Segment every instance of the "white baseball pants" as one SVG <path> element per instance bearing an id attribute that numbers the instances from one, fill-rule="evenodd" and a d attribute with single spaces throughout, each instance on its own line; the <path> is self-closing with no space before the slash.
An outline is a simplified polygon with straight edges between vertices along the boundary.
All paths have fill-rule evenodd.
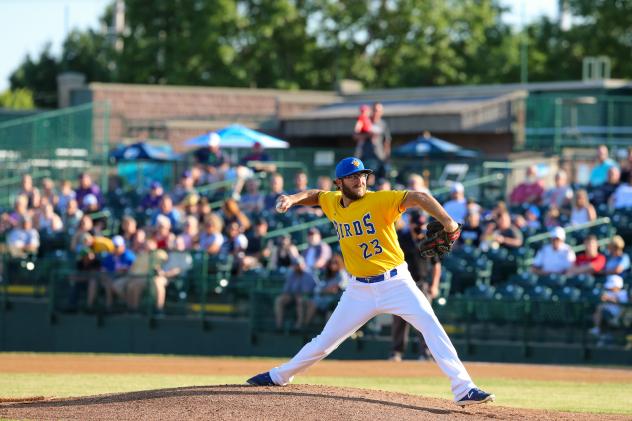
<path id="1" fill-rule="evenodd" d="M 341 343 L 376 315 L 386 313 L 400 316 L 422 333 L 430 351 L 443 373 L 450 379 L 452 392 L 456 400 L 466 395 L 471 388 L 476 387 L 458 356 L 456 351 L 433 311 L 429 302 L 413 281 L 406 263 L 397 267 L 397 274 L 389 279 L 376 283 L 367 284 L 351 279 L 336 308 L 321 333 L 304 346 L 290 361 L 270 371 L 271 378 L 278 385 L 285 385 L 291 382 L 294 376 L 333 352 Z"/>

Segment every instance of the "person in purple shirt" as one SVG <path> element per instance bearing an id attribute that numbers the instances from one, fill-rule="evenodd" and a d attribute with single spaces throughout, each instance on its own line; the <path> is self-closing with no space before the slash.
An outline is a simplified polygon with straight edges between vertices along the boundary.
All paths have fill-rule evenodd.
<path id="1" fill-rule="evenodd" d="M 142 199 L 140 204 L 140 208 L 144 211 L 155 209 L 157 209 L 164 194 L 164 190 L 160 182 L 155 181 L 150 184 L 150 190 Z"/>
<path id="2" fill-rule="evenodd" d="M 85 173 L 80 173 L 79 180 L 79 187 L 75 191 L 76 199 L 79 204 L 83 206 L 84 201 L 84 197 L 90 194 L 94 195 L 97 200 L 99 209 L 103 208 L 104 201 L 103 197 L 100 187 L 93 182 L 89 174 Z"/>

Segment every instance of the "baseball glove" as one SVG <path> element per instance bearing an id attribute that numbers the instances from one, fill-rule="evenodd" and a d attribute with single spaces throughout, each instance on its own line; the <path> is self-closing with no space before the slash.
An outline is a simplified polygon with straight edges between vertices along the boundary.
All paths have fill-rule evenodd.
<path id="1" fill-rule="evenodd" d="M 451 251 L 452 246 L 460 236 L 462 229 L 462 225 L 458 223 L 458 228 L 453 232 L 449 233 L 445 231 L 443 226 L 437 221 L 433 221 L 428 224 L 426 237 L 419 243 L 418 249 L 422 257 L 431 257 L 436 256 L 440 258 Z"/>

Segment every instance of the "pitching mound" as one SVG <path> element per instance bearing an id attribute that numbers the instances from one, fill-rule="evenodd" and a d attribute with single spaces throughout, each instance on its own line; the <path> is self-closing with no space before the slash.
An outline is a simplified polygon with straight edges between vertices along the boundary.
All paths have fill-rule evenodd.
<path id="1" fill-rule="evenodd" d="M 163 420 L 187 419 L 240 420 L 331 420 L 418 420 L 422 419 L 443 420 L 513 419 L 530 420 L 617 420 L 626 418 L 610 415 L 583 414 L 528 410 L 503 407 L 493 403 L 461 408 L 446 400 L 380 391 L 322 386 L 296 385 L 285 387 L 256 387 L 244 385 L 222 385 L 165 389 L 64 399 L 49 399 L 0 403 L 0 418 L 26 419 L 105 420 L 138 420 L 142 419 Z"/>

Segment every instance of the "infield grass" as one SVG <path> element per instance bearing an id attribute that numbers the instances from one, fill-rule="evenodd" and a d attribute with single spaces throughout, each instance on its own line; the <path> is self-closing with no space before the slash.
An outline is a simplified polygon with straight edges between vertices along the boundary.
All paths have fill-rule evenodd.
<path id="1" fill-rule="evenodd" d="M 53 397 L 81 396 L 177 387 L 226 384 L 243 384 L 245 380 L 244 376 L 212 376 L 137 374 L 130 375 L 118 374 L 54 374 L 0 373 L 0 397 L 9 398 L 40 396 Z M 632 408 L 629 404 L 629 393 L 631 385 L 627 383 L 587 383 L 552 381 L 512 380 L 488 378 L 477 378 L 477 385 L 496 394 L 497 404 L 505 406 L 563 411 L 621 414 L 632 414 Z M 375 389 L 441 398 L 452 399 L 447 380 L 441 377 L 399 378 L 364 377 L 360 378 L 320 377 L 306 375 L 297 378 L 297 383 L 314 384 L 322 384 L 334 386 Z"/>

